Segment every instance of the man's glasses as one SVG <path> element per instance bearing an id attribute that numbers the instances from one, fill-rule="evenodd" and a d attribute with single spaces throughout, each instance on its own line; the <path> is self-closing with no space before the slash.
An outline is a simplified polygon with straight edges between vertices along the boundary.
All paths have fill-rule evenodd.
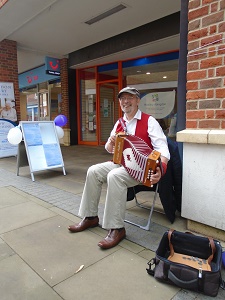
<path id="1" fill-rule="evenodd" d="M 123 96 L 118 99 L 121 101 L 125 101 L 126 100 L 131 101 L 137 97 L 135 96 Z"/>

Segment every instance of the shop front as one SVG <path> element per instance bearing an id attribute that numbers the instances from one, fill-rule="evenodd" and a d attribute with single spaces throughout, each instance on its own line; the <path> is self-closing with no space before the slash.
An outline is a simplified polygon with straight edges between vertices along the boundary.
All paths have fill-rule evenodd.
<path id="1" fill-rule="evenodd" d="M 138 89 L 141 94 L 141 100 L 140 109 L 154 116 L 160 123 L 166 135 L 173 139 L 176 134 L 177 103 L 178 61 L 179 51 L 169 51 L 171 52 L 158 54 L 122 61 L 77 70 L 77 96 L 78 118 L 78 143 L 90 145 L 104 145 L 110 133 L 115 122 L 122 114 L 117 97 L 119 90 L 126 86 L 132 86 Z"/>
<path id="2" fill-rule="evenodd" d="M 61 86 L 60 77 L 52 75 L 46 74 L 45 70 L 45 66 L 39 67 L 19 75 L 20 102 L 21 110 L 21 120 L 34 121 L 53 120 L 60 113 L 61 109 Z"/>

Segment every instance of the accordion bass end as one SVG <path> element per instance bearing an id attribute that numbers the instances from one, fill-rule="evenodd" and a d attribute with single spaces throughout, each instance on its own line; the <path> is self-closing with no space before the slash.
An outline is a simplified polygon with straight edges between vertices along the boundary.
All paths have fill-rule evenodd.
<path id="1" fill-rule="evenodd" d="M 145 170 L 144 177 L 143 185 L 150 187 L 152 186 L 151 179 L 150 181 L 150 176 L 151 172 L 155 173 L 157 165 L 158 167 L 159 165 L 159 161 L 161 153 L 155 150 L 154 149 L 148 157 Z"/>
<path id="2" fill-rule="evenodd" d="M 114 163 L 123 165 L 131 177 L 140 182 L 144 185 L 151 187 L 152 185 L 150 178 L 150 174 L 155 173 L 156 168 L 159 164 L 160 157 L 161 153 L 155 150 L 153 150 L 141 139 L 135 136 L 127 135 L 123 133 L 119 133 L 116 137 L 115 147 L 113 157 L 113 161 Z"/>

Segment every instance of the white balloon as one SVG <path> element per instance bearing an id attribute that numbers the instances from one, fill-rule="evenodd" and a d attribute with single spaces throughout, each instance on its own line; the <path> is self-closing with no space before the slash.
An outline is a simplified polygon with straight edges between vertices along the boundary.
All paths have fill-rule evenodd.
<path id="1" fill-rule="evenodd" d="M 58 138 L 60 139 L 64 137 L 64 131 L 61 127 L 57 126 L 55 126 L 56 128 Z"/>
<path id="2" fill-rule="evenodd" d="M 20 129 L 17 127 L 13 127 L 15 128 L 11 128 L 8 133 L 7 138 L 9 143 L 13 145 L 17 145 L 18 144 L 22 141 L 22 133 Z"/>

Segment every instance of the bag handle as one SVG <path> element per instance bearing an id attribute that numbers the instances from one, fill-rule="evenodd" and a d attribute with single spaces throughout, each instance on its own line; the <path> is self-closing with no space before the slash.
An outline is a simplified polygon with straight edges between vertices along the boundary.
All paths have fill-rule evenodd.
<path id="1" fill-rule="evenodd" d="M 198 278 L 192 279 L 194 280 L 186 281 L 181 280 L 174 275 L 171 270 L 169 270 L 168 275 L 168 279 L 172 281 L 174 284 L 182 288 L 187 289 L 194 289 L 198 288 Z"/>
<path id="2" fill-rule="evenodd" d="M 216 247 L 214 241 L 212 237 L 208 237 L 212 252 L 212 253 L 208 258 L 208 263 L 210 264 L 213 259 L 214 255 L 216 251 Z M 170 229 L 168 232 L 168 238 L 170 250 L 170 255 L 173 256 L 174 254 L 174 250 L 173 246 L 171 242 L 171 238 L 172 234 L 174 231 L 174 229 Z"/>

